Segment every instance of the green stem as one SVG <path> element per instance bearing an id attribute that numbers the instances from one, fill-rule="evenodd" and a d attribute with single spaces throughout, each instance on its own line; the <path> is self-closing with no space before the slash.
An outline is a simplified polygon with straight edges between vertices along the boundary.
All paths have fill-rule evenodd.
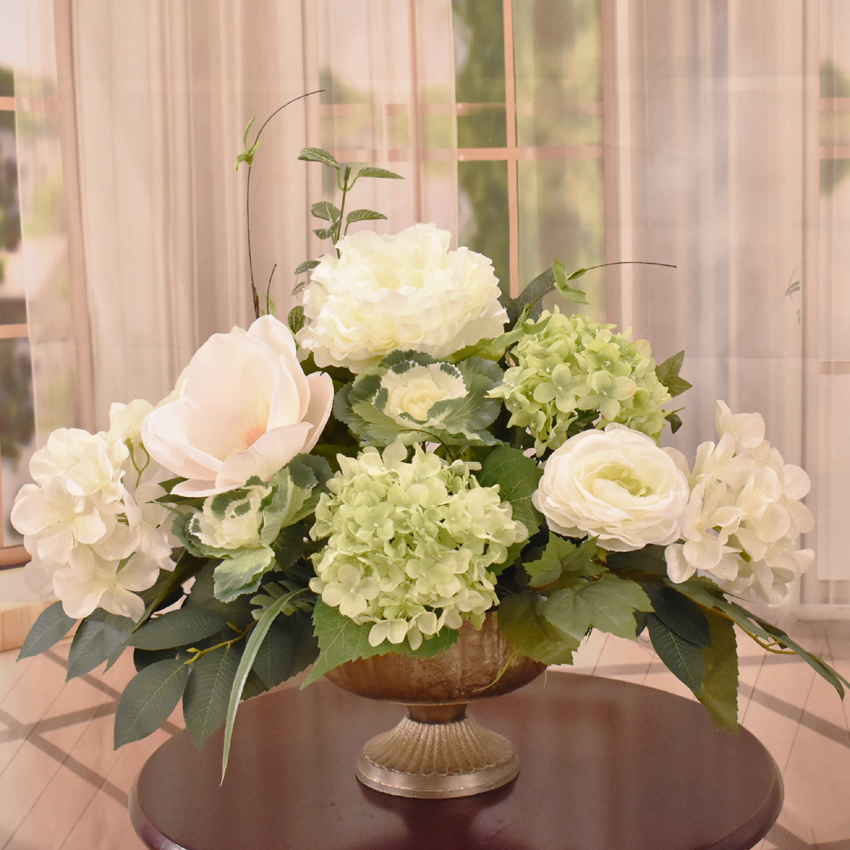
<path id="1" fill-rule="evenodd" d="M 346 165 L 343 179 L 342 194 L 340 208 L 340 216 L 338 224 L 337 233 L 337 238 L 334 242 L 334 246 L 339 241 L 340 235 L 345 236 L 347 232 L 347 224 L 343 233 L 341 230 L 344 220 L 345 212 L 346 196 L 351 187 L 349 181 L 351 167 Z M 337 256 L 340 257 L 340 253 L 337 248 Z"/>
<path id="2" fill-rule="evenodd" d="M 246 637 L 246 636 L 257 623 L 252 623 L 242 630 L 230 623 L 226 624 L 237 633 L 236 637 L 227 641 L 222 642 L 205 649 L 197 649 L 193 648 L 188 651 L 196 653 L 191 658 L 184 662 L 187 666 L 194 663 L 201 657 L 209 652 L 223 647 L 228 648 Z"/>
<path id="3" fill-rule="evenodd" d="M 247 244 L 250 282 L 255 319 L 260 317 L 260 310 L 259 295 L 254 280 L 252 253 L 250 218 L 250 189 L 252 166 L 252 161 L 248 166 L 248 174 L 246 188 L 246 212 Z M 299 100 L 321 92 L 321 89 L 298 96 L 289 101 L 274 111 L 265 121 L 257 133 L 254 140 L 255 147 L 261 134 L 272 118 L 288 106 Z"/>
<path id="4" fill-rule="evenodd" d="M 589 271 L 610 266 L 630 264 L 638 264 L 659 266 L 671 268 L 677 268 L 677 265 L 648 261 L 615 261 L 587 267 L 584 271 L 585 273 Z M 545 290 L 526 307 L 527 312 L 531 313 L 531 309 L 544 297 L 558 288 L 554 284 Z"/>

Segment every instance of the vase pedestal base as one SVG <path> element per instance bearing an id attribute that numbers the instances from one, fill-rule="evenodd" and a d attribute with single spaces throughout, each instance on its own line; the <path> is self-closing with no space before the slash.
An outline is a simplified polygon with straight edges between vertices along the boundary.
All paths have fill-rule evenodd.
<path id="1" fill-rule="evenodd" d="M 512 745 L 505 737 L 486 729 L 466 713 L 466 704 L 449 705 L 408 705 L 408 715 L 393 729 L 377 736 L 366 744 L 357 764 L 356 774 L 360 782 L 372 789 L 396 796 L 437 799 L 470 796 L 498 788 L 514 779 L 519 771 L 519 761 Z"/>

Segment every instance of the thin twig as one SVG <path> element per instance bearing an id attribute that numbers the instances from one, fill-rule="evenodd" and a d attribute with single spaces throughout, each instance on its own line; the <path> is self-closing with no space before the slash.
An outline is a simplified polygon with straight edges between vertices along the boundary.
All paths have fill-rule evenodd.
<path id="1" fill-rule="evenodd" d="M 253 161 L 248 166 L 248 174 L 246 186 L 246 211 L 247 243 L 250 281 L 255 318 L 260 318 L 259 295 L 254 282 L 251 238 L 250 215 L 250 188 L 251 176 Z M 273 112 L 262 125 L 256 135 L 252 147 L 256 146 L 261 134 L 272 118 L 288 106 L 297 101 L 315 94 L 319 94 L 323 89 L 303 94 L 287 102 Z"/>

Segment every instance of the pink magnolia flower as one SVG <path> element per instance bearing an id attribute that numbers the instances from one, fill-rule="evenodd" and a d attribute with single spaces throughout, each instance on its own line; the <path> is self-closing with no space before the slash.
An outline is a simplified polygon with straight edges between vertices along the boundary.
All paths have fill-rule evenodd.
<path id="1" fill-rule="evenodd" d="M 329 418 L 333 397 L 331 376 L 321 372 L 306 376 L 297 358 L 294 339 L 286 326 L 270 315 L 255 321 L 247 332 L 237 329 L 227 334 L 215 334 L 196 352 L 187 370 L 180 397 L 154 409 L 143 421 L 142 436 L 145 448 L 156 461 L 175 474 L 188 479 L 173 489 L 176 494 L 186 496 L 208 496 L 240 487 L 255 475 L 265 482 L 298 454 L 311 451 Z"/>

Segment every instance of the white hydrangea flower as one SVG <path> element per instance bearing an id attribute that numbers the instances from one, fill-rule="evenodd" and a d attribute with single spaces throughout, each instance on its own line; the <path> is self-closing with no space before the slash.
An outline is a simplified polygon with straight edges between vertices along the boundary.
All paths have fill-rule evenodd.
<path id="1" fill-rule="evenodd" d="M 144 603 L 137 593 L 152 586 L 159 572 L 159 564 L 142 554 L 133 555 L 128 561 L 105 559 L 90 548 L 77 548 L 68 564 L 56 570 L 53 579 L 53 584 L 57 597 L 62 600 L 65 613 L 72 618 L 86 617 L 99 607 L 109 612 L 138 621 L 144 613 Z"/>
<path id="2" fill-rule="evenodd" d="M 93 434 L 77 429 L 60 429 L 51 434 L 45 447 L 33 455 L 29 470 L 36 483 L 23 486 L 10 515 L 13 526 L 24 535 L 24 544 L 31 557 L 24 576 L 32 588 L 43 595 L 55 594 L 63 603 L 67 615 L 74 617 L 88 616 L 96 607 L 138 619 L 145 608 L 137 592 L 153 585 L 160 569 L 172 569 L 171 550 L 178 544 L 170 531 L 171 522 L 168 510 L 154 501 L 166 492 L 152 480 L 163 473 L 139 445 L 139 425 L 151 406 L 142 400 L 112 407 L 110 431 Z"/>
<path id="3" fill-rule="evenodd" d="M 122 465 L 129 455 L 129 449 L 121 442 L 108 442 L 104 433 L 92 434 L 84 430 L 62 428 L 54 431 L 49 435 L 46 446 L 33 454 L 28 469 L 34 481 L 44 485 L 48 480 L 60 477 L 70 495 L 88 497 L 97 496 L 105 503 L 117 501 L 123 497 L 124 491 L 121 481 L 125 472 Z"/>
<path id="4" fill-rule="evenodd" d="M 440 359 L 478 341 L 501 334 L 508 316 L 499 302 L 499 286 L 489 259 L 465 248 L 449 251 L 450 233 L 429 224 L 417 224 L 392 237 L 362 230 L 340 240 L 333 255 L 325 255 L 313 272 L 304 299 L 306 324 L 298 333 L 299 346 L 312 352 L 318 366 L 337 365 L 358 373 L 378 364 L 384 356 L 395 350 L 416 350 Z"/>
<path id="5" fill-rule="evenodd" d="M 666 554 L 669 577 L 676 582 L 683 582 L 698 572 L 710 575 L 728 592 L 740 595 L 750 590 L 759 599 L 773 606 L 788 601 L 792 582 L 813 559 L 813 551 L 795 549 L 798 536 L 814 527 L 811 513 L 800 501 L 810 489 L 809 477 L 798 466 L 784 463 L 781 454 L 764 439 L 764 422 L 760 414 L 732 414 L 725 402 L 717 401 L 718 443 L 701 443 L 690 481 L 691 493 L 682 528 L 682 542 L 667 547 Z"/>

